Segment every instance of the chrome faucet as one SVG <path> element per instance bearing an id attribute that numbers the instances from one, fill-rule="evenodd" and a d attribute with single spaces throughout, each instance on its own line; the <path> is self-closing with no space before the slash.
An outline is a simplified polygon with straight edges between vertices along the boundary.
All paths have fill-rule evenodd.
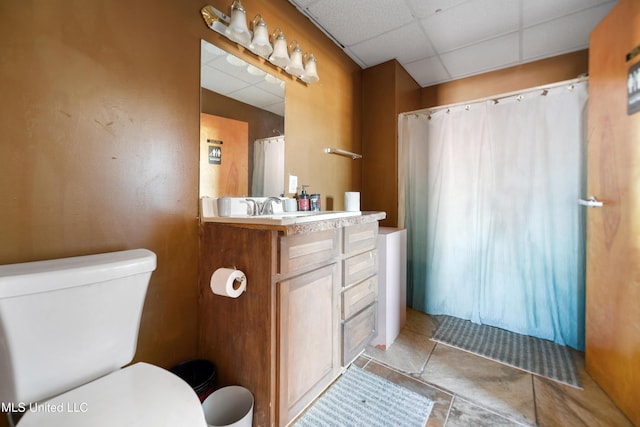
<path id="1" fill-rule="evenodd" d="M 273 202 L 281 203 L 281 199 L 274 197 L 268 197 L 264 202 L 260 202 L 256 200 L 248 198 L 244 200 L 251 206 L 251 211 L 250 216 L 269 215 L 273 214 Z"/>
<path id="2" fill-rule="evenodd" d="M 268 215 L 274 214 L 273 209 L 273 202 L 280 203 L 281 203 L 281 199 L 280 199 L 276 197 L 269 197 L 260 205 L 260 215 L 270 214 Z"/>
<path id="3" fill-rule="evenodd" d="M 258 215 L 258 212 L 261 207 L 256 201 L 252 199 L 246 198 L 245 201 L 247 205 L 251 207 L 251 210 L 249 214 L 250 216 L 254 216 Z"/>

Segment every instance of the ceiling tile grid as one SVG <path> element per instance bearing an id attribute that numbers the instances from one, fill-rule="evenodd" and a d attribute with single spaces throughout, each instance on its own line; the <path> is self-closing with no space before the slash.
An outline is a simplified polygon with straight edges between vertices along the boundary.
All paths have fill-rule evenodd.
<path id="1" fill-rule="evenodd" d="M 389 52 L 395 52 L 396 58 L 400 63 L 409 63 L 423 58 L 435 56 L 436 52 L 433 48 L 430 41 L 425 35 L 420 23 L 415 22 L 384 34 L 346 48 L 350 52 L 358 58 L 366 58 L 366 62 L 378 64 L 389 60 Z"/>
<path id="2" fill-rule="evenodd" d="M 440 53 L 444 53 L 508 33 L 517 31 L 519 27 L 519 2 L 511 0 L 476 0 L 463 3 L 456 7 L 435 14 L 421 22 L 427 34 L 433 43 L 436 50 Z"/>
<path id="3" fill-rule="evenodd" d="M 393 59 L 397 60 L 417 82 L 423 87 L 502 68 L 587 48 L 591 31 L 618 1 L 615 0 L 340 0 L 288 0 L 331 38 L 362 68 L 368 68 Z"/>
<path id="4" fill-rule="evenodd" d="M 523 30 L 522 40 L 523 48 L 523 60 L 529 61 L 587 48 L 589 44 L 588 36 L 592 30 L 610 10 L 615 3 L 610 2 L 605 4 L 541 23 Z"/>
<path id="5" fill-rule="evenodd" d="M 518 63 L 519 39 L 517 33 L 512 33 L 504 36 L 495 38 L 442 54 L 440 58 L 452 79 L 456 79 L 484 72 L 488 70 L 507 67 Z M 491 52 L 491 55 L 487 55 L 486 52 Z"/>

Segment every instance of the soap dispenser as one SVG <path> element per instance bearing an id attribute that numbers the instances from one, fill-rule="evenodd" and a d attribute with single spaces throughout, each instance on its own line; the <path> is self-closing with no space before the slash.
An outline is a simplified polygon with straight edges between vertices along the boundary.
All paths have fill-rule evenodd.
<path id="1" fill-rule="evenodd" d="M 310 199 L 308 194 L 306 191 L 306 187 L 308 187 L 308 185 L 301 185 L 302 189 L 300 194 L 298 196 L 298 210 L 301 211 L 309 211 L 310 209 Z"/>

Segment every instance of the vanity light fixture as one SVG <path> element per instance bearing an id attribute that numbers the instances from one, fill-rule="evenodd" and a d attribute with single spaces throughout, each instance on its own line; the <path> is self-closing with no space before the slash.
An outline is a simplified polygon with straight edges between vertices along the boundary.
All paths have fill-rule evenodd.
<path id="1" fill-rule="evenodd" d="M 316 60 L 312 52 L 307 52 L 304 56 L 306 60 L 304 67 L 304 72 L 300 78 L 307 83 L 314 83 L 319 81 L 319 77 L 317 73 L 317 67 Z"/>
<path id="2" fill-rule="evenodd" d="M 218 33 L 226 36 L 226 30 L 229 23 L 230 19 L 227 15 L 209 5 L 207 5 L 201 9 L 201 13 L 208 27 Z"/>
<path id="3" fill-rule="evenodd" d="M 246 13 L 240 1 L 241 0 L 234 0 L 234 1 L 231 7 L 231 14 L 230 23 L 224 33 L 232 40 L 246 47 L 250 44 L 252 35 L 247 26 Z"/>
<path id="4" fill-rule="evenodd" d="M 268 30 L 265 22 L 260 14 L 257 14 L 252 21 L 253 34 L 253 38 L 249 47 L 252 52 L 266 59 L 273 51 L 273 48 L 270 43 Z"/>
<path id="5" fill-rule="evenodd" d="M 251 22 L 252 32 L 247 25 L 246 12 L 240 0 L 234 0 L 231 6 L 231 17 L 208 4 L 201 9 L 201 14 L 209 28 L 234 42 L 239 44 L 255 55 L 268 60 L 272 64 L 306 83 L 313 83 L 319 81 L 315 56 L 309 52 L 303 56 L 302 51 L 297 41 L 293 41 L 289 47 L 282 30 L 278 28 L 272 33 L 270 41 L 267 26 L 261 14 L 257 14 Z M 291 58 L 288 54 L 291 48 Z"/>
<path id="6" fill-rule="evenodd" d="M 289 45 L 290 55 L 290 63 L 284 68 L 288 73 L 297 77 L 301 77 L 305 71 L 303 66 L 302 59 L 302 51 L 297 41 L 293 40 Z"/>
<path id="7" fill-rule="evenodd" d="M 286 39 L 283 33 L 280 28 L 276 28 L 272 36 L 273 41 L 273 52 L 269 58 L 269 61 L 273 64 L 282 68 L 288 67 L 290 60 L 288 52 Z"/>

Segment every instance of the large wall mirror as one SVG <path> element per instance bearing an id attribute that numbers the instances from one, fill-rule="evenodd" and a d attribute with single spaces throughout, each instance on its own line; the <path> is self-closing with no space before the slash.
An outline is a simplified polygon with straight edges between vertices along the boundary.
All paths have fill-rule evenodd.
<path id="1" fill-rule="evenodd" d="M 199 197 L 246 196 L 276 196 L 284 193 L 284 143 L 285 82 L 271 74 L 225 51 L 202 39 L 201 45 L 200 160 Z"/>

